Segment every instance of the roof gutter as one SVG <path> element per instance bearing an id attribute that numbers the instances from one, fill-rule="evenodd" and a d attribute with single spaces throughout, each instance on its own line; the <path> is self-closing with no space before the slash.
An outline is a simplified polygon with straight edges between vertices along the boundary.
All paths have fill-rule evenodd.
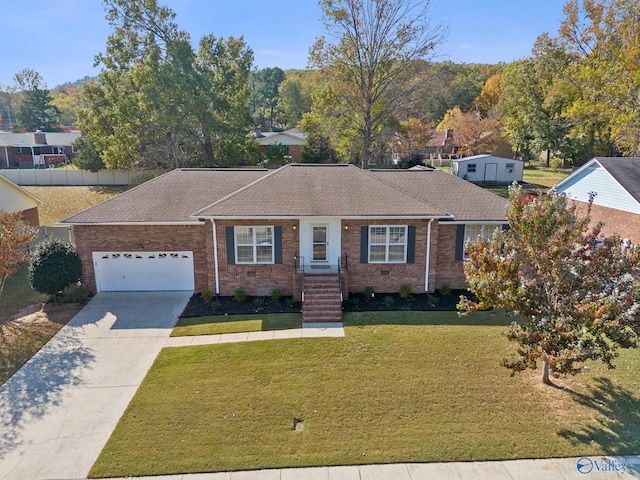
<path id="1" fill-rule="evenodd" d="M 63 221 L 56 223 L 59 225 L 88 226 L 159 226 L 181 226 L 179 225 L 189 226 L 204 225 L 204 221 L 192 221 L 170 222 L 84 222 Z"/>

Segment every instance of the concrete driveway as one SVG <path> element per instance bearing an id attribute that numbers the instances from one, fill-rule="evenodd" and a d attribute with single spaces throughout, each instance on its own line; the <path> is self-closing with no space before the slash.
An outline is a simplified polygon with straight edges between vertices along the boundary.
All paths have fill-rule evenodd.
<path id="1" fill-rule="evenodd" d="M 74 479 L 84 479 L 167 338 L 190 296 L 189 292 L 139 292 L 135 293 L 102 293 L 97 295 L 36 355 L 0 388 L 0 480 Z"/>

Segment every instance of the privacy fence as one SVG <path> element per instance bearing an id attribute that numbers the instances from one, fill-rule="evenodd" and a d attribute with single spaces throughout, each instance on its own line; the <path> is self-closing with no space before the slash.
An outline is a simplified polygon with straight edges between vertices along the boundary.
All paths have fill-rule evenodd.
<path id="1" fill-rule="evenodd" d="M 105 170 L 97 172 L 93 172 L 81 170 L 73 170 L 48 168 L 46 169 L 1 169 L 0 174 L 7 178 L 18 185 L 25 186 L 104 186 L 125 185 L 129 184 L 132 179 L 140 175 L 140 172 Z"/>

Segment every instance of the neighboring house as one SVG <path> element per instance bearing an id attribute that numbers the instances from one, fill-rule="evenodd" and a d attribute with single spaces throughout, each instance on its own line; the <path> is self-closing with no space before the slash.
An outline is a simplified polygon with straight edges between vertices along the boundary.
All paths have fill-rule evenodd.
<path id="1" fill-rule="evenodd" d="M 640 157 L 629 158 L 619 157 L 596 157 L 586 163 L 555 186 L 558 192 L 565 194 L 569 200 L 577 205 L 582 213 L 586 212 L 590 195 L 595 194 L 591 211 L 591 217 L 594 223 L 600 221 L 605 222 L 603 233 L 608 236 L 614 233 L 628 239 L 633 243 L 640 243 Z"/>
<path id="2" fill-rule="evenodd" d="M 19 133 L 8 133 L 0 132 L 0 168 L 29 167 L 27 168 L 44 167 L 61 163 L 70 163 L 77 154 L 76 149 L 72 146 L 74 141 L 80 136 L 80 132 L 41 132 Z"/>
<path id="3" fill-rule="evenodd" d="M 0 174 L 0 211 L 16 212 L 20 212 L 24 220 L 32 226 L 36 227 L 39 226 L 38 206 L 42 201 L 26 190 Z"/>
<path id="4" fill-rule="evenodd" d="M 319 302 L 321 311 L 329 311 L 328 306 L 312 298 L 329 282 L 337 292 L 338 313 L 341 297 L 371 285 L 376 293 L 395 293 L 405 283 L 416 293 L 433 292 L 445 283 L 452 288 L 466 288 L 463 270 L 464 240 L 505 224 L 506 200 L 442 171 L 427 169 L 403 170 L 362 170 L 352 165 L 290 164 L 275 170 L 257 169 L 177 169 L 62 221 L 73 226 L 76 245 L 83 264 L 83 280 L 91 291 L 166 290 L 209 290 L 226 297 L 241 289 L 249 295 L 270 295 L 274 289 L 303 300 L 303 321 L 326 321 L 326 315 L 312 316 L 305 310 Z"/>
<path id="5" fill-rule="evenodd" d="M 520 160 L 509 159 L 491 155 L 483 154 L 456 159 L 451 161 L 451 174 L 469 181 L 479 183 L 487 183 L 510 184 L 516 181 L 522 181 L 523 177 L 523 162 Z"/>
<path id="6" fill-rule="evenodd" d="M 259 150 L 261 154 L 264 154 L 269 146 L 274 145 L 282 145 L 287 147 L 287 155 L 291 158 L 290 162 L 295 163 L 301 162 L 302 156 L 302 148 L 306 141 L 306 135 L 296 128 L 289 129 L 282 132 L 262 132 L 260 128 L 256 126 L 255 135 L 259 144 Z"/>
<path id="7" fill-rule="evenodd" d="M 434 166 L 443 166 L 443 160 L 448 160 L 456 157 L 457 147 L 455 143 L 453 130 L 448 129 L 444 131 L 432 131 L 431 136 L 424 150 L 424 161 Z"/>

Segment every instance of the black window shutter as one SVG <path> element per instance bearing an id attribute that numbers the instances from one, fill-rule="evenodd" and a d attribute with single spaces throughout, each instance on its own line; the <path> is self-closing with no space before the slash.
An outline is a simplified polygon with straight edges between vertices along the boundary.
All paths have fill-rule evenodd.
<path id="1" fill-rule="evenodd" d="M 274 259 L 276 264 L 283 264 L 282 255 L 282 227 L 277 225 L 274 229 Z"/>
<path id="2" fill-rule="evenodd" d="M 457 226 L 456 244 L 455 255 L 455 260 L 463 260 L 464 254 L 464 241 L 465 225 L 461 224 Z"/>
<path id="3" fill-rule="evenodd" d="M 416 226 L 408 226 L 407 243 L 407 263 L 415 263 L 415 250 L 416 230 Z"/>
<path id="4" fill-rule="evenodd" d="M 226 233 L 227 255 L 227 264 L 235 264 L 235 240 L 234 227 L 230 226 L 231 227 L 226 227 Z"/>
<path id="5" fill-rule="evenodd" d="M 361 226 L 361 240 L 360 263 L 368 263 L 368 258 L 369 244 L 368 240 L 369 228 L 368 226 Z"/>

